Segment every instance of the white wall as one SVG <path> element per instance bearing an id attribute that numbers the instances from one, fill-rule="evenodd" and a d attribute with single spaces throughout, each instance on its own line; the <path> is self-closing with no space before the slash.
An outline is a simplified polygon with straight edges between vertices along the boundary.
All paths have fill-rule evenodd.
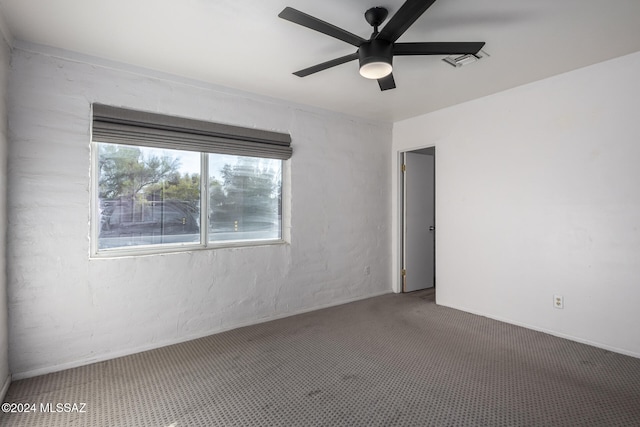
<path id="1" fill-rule="evenodd" d="M 395 124 L 393 134 L 393 178 L 397 177 L 397 156 L 399 151 L 432 145 L 436 147 L 437 303 L 563 336 L 640 357 L 640 167 L 640 52 L 623 57 Z M 393 285 L 397 290 L 397 203 L 393 205 Z M 551 303 L 554 294 L 563 294 L 565 309 L 555 309 Z M 397 182 L 395 178 L 392 199 L 397 200 Z"/>
<path id="2" fill-rule="evenodd" d="M 392 130 L 391 124 L 379 124 L 271 100 L 207 85 L 123 67 L 62 52 L 72 60 L 57 57 L 60 52 L 17 43 L 12 59 L 9 117 L 11 140 L 9 156 L 9 247 L 10 366 L 15 378 L 20 378 L 173 343 L 264 320 L 390 292 L 390 225 L 388 148 Z M 291 243 L 286 245 L 226 249 L 115 259 L 89 259 L 90 181 L 90 104 L 94 102 L 291 133 L 294 155 L 289 164 L 291 179 Z"/>
<path id="3" fill-rule="evenodd" d="M 5 22 L 0 15 L 0 60 L 0 402 L 4 397 L 10 383 L 10 375 L 8 357 L 8 318 L 7 295 L 6 256 L 7 206 L 7 149 L 8 145 L 7 128 L 7 92 L 11 53 L 4 28 Z"/>

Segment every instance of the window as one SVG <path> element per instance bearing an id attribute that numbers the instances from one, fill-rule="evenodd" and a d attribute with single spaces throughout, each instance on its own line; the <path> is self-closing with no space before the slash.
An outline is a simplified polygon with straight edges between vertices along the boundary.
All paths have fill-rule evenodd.
<path id="1" fill-rule="evenodd" d="M 209 206 L 208 213 L 209 241 L 214 242 L 220 241 L 245 240 L 281 239 L 282 196 L 281 160 L 224 155 L 209 154 Z"/>
<path id="2" fill-rule="evenodd" d="M 282 241 L 282 162 L 291 156 L 289 135 L 125 110 L 96 104 L 94 108 L 93 129 L 94 200 L 92 218 L 92 254 L 99 255 L 141 254 L 232 245 L 268 243 Z"/>

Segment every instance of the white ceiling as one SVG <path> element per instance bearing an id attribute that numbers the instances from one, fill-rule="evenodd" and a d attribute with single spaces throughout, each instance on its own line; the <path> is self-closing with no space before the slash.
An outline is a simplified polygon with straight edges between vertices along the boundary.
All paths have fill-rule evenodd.
<path id="1" fill-rule="evenodd" d="M 400 38 L 400 42 L 423 41 L 486 41 L 485 49 L 491 56 L 468 66 L 453 69 L 438 57 L 396 57 L 393 62 L 397 89 L 381 92 L 376 82 L 359 77 L 356 60 L 304 78 L 291 75 L 294 71 L 354 52 L 353 46 L 276 17 L 285 6 L 291 6 L 368 39 L 372 30 L 363 18 L 364 10 L 374 6 L 388 7 L 391 17 L 404 0 L 28 0 L 0 0 L 0 11 L 14 39 L 64 49 L 303 104 L 377 120 L 398 121 L 574 69 L 640 50 L 640 0 L 439 0 Z"/>

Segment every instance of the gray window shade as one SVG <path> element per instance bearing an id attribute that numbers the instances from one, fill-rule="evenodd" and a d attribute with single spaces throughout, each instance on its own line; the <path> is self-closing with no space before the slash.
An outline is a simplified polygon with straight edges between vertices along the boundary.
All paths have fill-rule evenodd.
<path id="1" fill-rule="evenodd" d="M 288 160 L 292 154 L 290 134 L 234 126 L 120 108 L 99 104 L 93 104 L 93 123 L 92 136 L 94 141 L 100 142 L 194 151 Z"/>

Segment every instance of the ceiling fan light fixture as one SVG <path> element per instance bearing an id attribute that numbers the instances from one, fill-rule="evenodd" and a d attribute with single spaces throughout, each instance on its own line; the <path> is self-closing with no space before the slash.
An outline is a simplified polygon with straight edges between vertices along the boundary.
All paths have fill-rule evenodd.
<path id="1" fill-rule="evenodd" d="M 392 66 L 393 48 L 390 42 L 383 40 L 372 40 L 361 45 L 358 52 L 359 56 L 360 74 L 364 77 L 370 79 L 379 79 L 388 76 L 392 71 Z"/>
<path id="2" fill-rule="evenodd" d="M 360 75 L 368 79 L 378 79 L 388 76 L 392 71 L 392 65 L 386 62 L 369 62 L 371 63 L 364 64 L 360 66 Z"/>

